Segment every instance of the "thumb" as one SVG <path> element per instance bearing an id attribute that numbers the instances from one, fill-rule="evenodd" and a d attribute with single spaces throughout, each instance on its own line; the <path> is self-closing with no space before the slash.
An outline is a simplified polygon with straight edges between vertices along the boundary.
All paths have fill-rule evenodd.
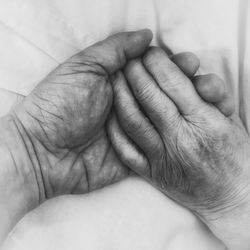
<path id="1" fill-rule="evenodd" d="M 151 41 L 153 36 L 151 31 L 147 29 L 134 32 L 126 32 L 118 33 L 107 38 L 106 39 L 91 46 L 86 49 L 78 54 L 79 57 L 83 56 L 82 60 L 84 59 L 91 63 L 99 65 L 101 67 L 110 74 L 111 74 L 120 69 L 124 66 L 129 59 L 142 55 L 148 47 Z"/>

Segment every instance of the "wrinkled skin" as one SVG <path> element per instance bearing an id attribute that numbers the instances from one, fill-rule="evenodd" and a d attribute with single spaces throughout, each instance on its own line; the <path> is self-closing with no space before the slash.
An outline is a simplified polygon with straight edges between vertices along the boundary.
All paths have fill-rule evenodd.
<path id="1" fill-rule="evenodd" d="M 142 60 L 138 59 L 132 60 L 127 66 L 123 74 L 119 73 L 117 78 L 113 83 L 116 114 L 109 121 L 109 134 L 113 145 L 117 153 L 124 163 L 140 175 L 144 177 L 170 197 L 199 215 L 207 223 L 222 217 L 232 218 L 236 215 L 244 214 L 245 208 L 249 206 L 249 171 L 250 141 L 249 136 L 238 116 L 233 114 L 229 97 L 222 103 L 215 105 L 208 103 L 201 99 L 190 80 L 177 68 L 160 48 L 151 48 L 144 56 Z M 213 79 L 224 83 L 216 75 Z M 194 82 L 199 83 L 199 76 Z M 205 78 L 209 78 L 209 74 Z"/>
<path id="2" fill-rule="evenodd" d="M 105 122 L 112 104 L 112 87 L 110 83 L 110 77 L 119 69 L 124 66 L 127 60 L 141 55 L 147 48 L 152 38 L 151 31 L 145 30 L 138 32 L 121 33 L 110 37 L 105 40 L 94 45 L 77 54 L 59 66 L 45 78 L 19 106 L 11 112 L 10 117 L 21 137 L 30 162 L 34 170 L 38 187 L 40 203 L 46 199 L 60 194 L 88 192 L 119 180 L 128 174 L 128 170 L 117 158 L 108 141 L 105 129 Z"/>
<path id="3" fill-rule="evenodd" d="M 118 34 L 92 46 L 72 57 L 49 74 L 19 106 L 13 110 L 10 116 L 25 145 L 31 166 L 35 170 L 36 180 L 38 186 L 40 202 L 56 195 L 71 193 L 85 193 L 115 182 L 127 176 L 131 170 L 119 160 L 111 145 L 106 132 L 105 123 L 111 109 L 113 94 L 110 78 L 114 78 L 116 71 L 123 67 L 128 59 L 138 56 L 145 51 L 152 37 L 150 32 L 144 31 L 140 33 L 124 33 Z M 171 58 L 188 77 L 193 77 L 199 66 L 199 60 L 191 53 L 182 53 Z M 222 87 L 218 84 L 212 85 L 202 77 L 196 87 L 201 96 L 212 101 L 215 96 L 212 92 L 217 93 L 217 99 L 221 101 L 224 91 L 217 91 Z M 202 88 L 198 86 L 206 86 Z"/>
<path id="4" fill-rule="evenodd" d="M 83 63 L 78 64 L 73 57 L 71 60 L 60 66 L 47 77 L 24 102 L 24 112 L 18 109 L 15 113 L 14 118 L 17 127 L 22 131 L 29 136 L 37 152 L 36 156 L 41 168 L 42 179 L 41 187 L 44 191 L 45 199 L 61 194 L 70 193 L 84 193 L 101 187 L 116 181 L 127 175 L 128 171 L 117 158 L 109 143 L 105 129 L 105 121 L 110 110 L 112 102 L 112 90 L 109 81 L 109 76 L 104 72 L 90 73 L 89 70 L 100 70 L 98 69 L 90 69 Z"/>
<path id="5" fill-rule="evenodd" d="M 34 177 L 29 173 L 33 172 L 36 179 L 30 182 L 37 184 L 38 193 L 31 195 L 34 197 L 39 196 L 40 203 L 46 199 L 57 195 L 71 193 L 85 193 L 112 183 L 128 175 L 129 171 L 128 166 L 139 174 L 144 175 L 137 166 L 141 159 L 144 164 L 146 159 L 137 152 L 133 165 L 126 161 L 126 156 L 121 154 L 114 142 L 116 153 L 110 144 L 106 131 L 105 123 L 111 109 L 113 95 L 110 78 L 118 82 L 120 78 L 118 71 L 124 67 L 127 61 L 140 56 L 145 52 L 152 38 L 152 34 L 148 30 L 134 33 L 123 33 L 115 35 L 90 47 L 74 56 L 58 67 L 43 80 L 22 103 L 7 116 L 10 126 L 14 126 L 16 133 L 12 134 L 22 140 L 18 147 L 24 146 L 20 155 L 12 155 L 15 168 L 19 175 L 23 175 L 27 180 Z M 225 105 L 225 92 L 219 90 L 220 86 L 210 82 L 205 78 L 200 76 L 194 79 L 194 86 L 201 97 L 208 102 L 212 102 L 217 106 L 227 115 L 231 112 L 231 108 Z M 154 184 L 164 183 L 159 178 L 163 173 L 166 181 L 173 174 L 167 175 L 157 169 L 161 165 L 166 171 L 167 167 L 172 170 L 181 166 L 182 152 L 173 152 L 173 159 L 177 161 L 165 160 L 163 152 L 151 146 L 151 151 L 155 153 L 155 160 L 159 161 L 150 165 L 155 167 L 153 179 Z M 197 69 L 197 65 L 193 67 L 188 68 L 183 56 L 171 58 L 188 77 L 192 78 Z M 170 184 L 178 191 L 173 193 L 175 199 L 184 202 L 179 197 L 178 188 L 184 187 L 180 181 L 174 178 Z M 171 142 L 171 138 L 166 136 L 163 142 L 167 145 Z M 27 171 L 30 176 L 25 176 L 26 172 L 20 173 L 23 169 L 29 169 L 33 171 Z M 169 183 L 165 182 L 166 186 L 160 186 L 164 191 L 169 187 Z M 109 126 L 110 136 L 112 140 L 112 126 Z M 147 163 L 139 166 L 141 168 L 149 167 Z M 179 72 L 173 70 L 172 74 L 178 76 Z M 193 57 L 189 55 L 186 59 L 186 63 Z M 196 180 L 194 175 L 188 180 Z M 29 192 L 37 191 L 32 187 Z M 134 156 L 132 149 L 130 157 Z M 113 132 L 117 133 L 115 127 Z M 148 147 L 152 145 L 145 143 Z M 129 118 L 133 120 L 133 115 Z M 126 128 L 127 120 L 124 124 Z M 138 133 L 134 138 L 138 138 Z"/>
<path id="6" fill-rule="evenodd" d="M 30 164 L 30 168 L 34 169 L 39 194 L 39 203 L 56 195 L 72 193 L 86 193 L 117 181 L 127 176 L 130 171 L 119 159 L 111 146 L 106 132 L 105 123 L 111 109 L 113 98 L 113 93 L 110 78 L 114 78 L 116 71 L 125 65 L 126 61 L 143 53 L 149 45 L 152 35 L 148 30 L 136 33 L 123 33 L 112 36 L 103 41 L 96 44 L 77 54 L 59 66 L 44 79 L 21 104 L 10 113 L 9 117 L 23 141 L 24 150 L 28 156 L 24 164 Z M 190 77 L 196 72 L 199 66 L 198 59 L 191 54 L 183 53 L 172 58 L 183 70 Z"/>

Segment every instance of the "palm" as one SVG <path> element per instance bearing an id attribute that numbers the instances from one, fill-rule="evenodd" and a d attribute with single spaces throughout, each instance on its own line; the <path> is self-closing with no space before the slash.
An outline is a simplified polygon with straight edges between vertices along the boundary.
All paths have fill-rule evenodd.
<path id="1" fill-rule="evenodd" d="M 36 149 L 39 153 L 39 162 L 46 180 L 46 196 L 50 197 L 64 193 L 81 193 L 90 191 L 112 183 L 126 176 L 128 172 L 127 168 L 118 160 L 110 144 L 106 134 L 105 126 L 105 122 L 110 110 L 112 99 L 112 90 L 111 85 L 105 72 L 99 72 L 98 69 L 77 63 L 77 57 L 60 66 L 38 85 L 36 89 L 24 100 L 23 104 L 19 109 L 23 109 L 25 106 L 25 111 L 19 119 L 28 129 L 28 133 L 35 138 Z M 21 114 L 18 109 L 17 114 Z"/>
<path id="2" fill-rule="evenodd" d="M 48 160 L 46 164 L 48 173 L 51 182 L 50 193 L 45 194 L 49 197 L 51 196 L 69 193 L 86 193 L 113 183 L 127 176 L 128 170 L 117 158 L 112 148 L 106 135 L 105 129 L 101 129 L 97 138 L 88 145 L 86 149 L 82 150 L 79 148 L 85 146 L 83 145 L 75 149 L 69 148 L 62 150 L 56 155 L 49 152 L 45 153 Z"/>
<path id="3" fill-rule="evenodd" d="M 125 65 L 127 59 L 139 56 L 146 50 L 152 38 L 151 31 L 120 33 L 94 45 L 75 55 L 57 68 L 42 81 L 14 112 L 15 121 L 28 139 L 27 145 L 31 147 L 29 154 L 35 170 L 40 193 L 46 198 L 65 193 L 83 193 L 117 181 L 127 175 L 128 170 L 117 158 L 107 138 L 105 124 L 111 108 L 113 96 L 110 77 Z"/>

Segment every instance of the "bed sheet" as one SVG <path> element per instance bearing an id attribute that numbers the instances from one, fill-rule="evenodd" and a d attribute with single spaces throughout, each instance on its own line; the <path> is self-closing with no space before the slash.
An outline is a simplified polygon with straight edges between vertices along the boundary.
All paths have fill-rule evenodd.
<path id="1" fill-rule="evenodd" d="M 185 51 L 191 51 L 198 55 L 201 61 L 200 73 L 216 73 L 226 81 L 234 95 L 237 110 L 248 129 L 250 128 L 250 104 L 248 100 L 250 93 L 249 77 L 250 55 L 249 46 L 250 32 L 248 15 L 250 10 L 248 0 L 174 0 L 51 0 L 0 0 L 0 117 L 5 114 L 22 99 L 22 95 L 27 95 L 45 75 L 65 59 L 97 41 L 115 32 L 145 28 L 151 28 L 154 34 L 153 44 L 168 48 L 174 53 Z M 220 244 L 203 225 L 189 212 L 165 197 L 141 180 L 135 177 L 91 194 L 73 197 L 67 196 L 51 200 L 22 219 L 6 243 L 6 249 L 39 249 L 126 249 L 163 249 L 167 250 L 182 249 L 202 250 L 211 249 L 224 249 Z"/>

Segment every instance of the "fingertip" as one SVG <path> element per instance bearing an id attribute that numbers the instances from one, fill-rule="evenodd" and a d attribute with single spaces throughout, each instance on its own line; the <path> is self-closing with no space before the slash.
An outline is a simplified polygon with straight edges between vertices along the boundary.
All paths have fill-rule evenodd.
<path id="1" fill-rule="evenodd" d="M 216 105 L 223 114 L 227 117 L 231 116 L 235 111 L 235 107 L 234 102 L 232 98 L 227 98 L 227 99 L 221 102 L 220 102 Z"/>
<path id="2" fill-rule="evenodd" d="M 214 104 L 220 111 L 222 113 L 226 116 L 230 116 L 234 113 L 235 109 L 234 100 L 227 87 L 225 83 L 221 78 L 214 74 L 206 74 L 208 75 L 197 76 L 193 79 L 193 83 L 197 91 L 202 98 L 203 99 L 208 102 Z"/>
<path id="3" fill-rule="evenodd" d="M 193 83 L 196 89 L 199 94 L 204 100 L 208 102 L 215 103 L 222 101 L 225 97 L 227 93 L 226 92 L 225 84 L 223 80 L 216 75 L 214 74 L 206 74 L 208 75 L 203 75 L 195 76 L 193 80 Z"/>
<path id="4" fill-rule="evenodd" d="M 129 59 L 139 56 L 147 49 L 152 40 L 153 36 L 153 34 L 151 30 L 149 29 L 143 29 L 136 31 L 128 32 L 128 37 L 126 41 L 125 40 L 126 46 L 124 52 L 126 53 L 126 57 Z M 119 33 L 121 34 L 122 37 L 123 35 L 123 33 Z"/>
<path id="5" fill-rule="evenodd" d="M 88 58 L 91 62 L 93 59 L 96 64 L 100 64 L 104 70 L 105 73 L 112 74 L 118 70 L 123 68 L 127 61 L 131 59 L 142 55 L 148 48 L 153 36 L 152 32 L 148 28 L 143 30 L 128 32 L 120 32 L 108 37 L 104 40 L 94 44 L 93 45 L 78 53 L 77 56 L 80 57 L 80 60 Z"/>
<path id="6" fill-rule="evenodd" d="M 113 35 L 112 36 L 107 38 L 106 40 L 109 40 L 110 38 L 114 41 L 120 45 L 128 44 L 129 48 L 131 49 L 130 45 L 135 44 L 133 45 L 142 44 L 149 44 L 151 41 L 153 37 L 153 32 L 149 29 L 143 29 L 139 30 L 123 32 L 120 32 Z"/>
<path id="7" fill-rule="evenodd" d="M 153 37 L 153 31 L 152 33 L 151 29 L 147 28 L 146 29 L 142 29 L 135 32 L 144 38 L 146 38 L 146 39 L 151 41 Z"/>
<path id="8" fill-rule="evenodd" d="M 190 52 L 184 52 L 177 54 L 173 55 L 170 57 L 173 62 L 182 70 L 185 75 L 189 77 L 193 77 L 199 68 L 200 66 L 200 61 L 199 59 L 194 53 Z"/>

